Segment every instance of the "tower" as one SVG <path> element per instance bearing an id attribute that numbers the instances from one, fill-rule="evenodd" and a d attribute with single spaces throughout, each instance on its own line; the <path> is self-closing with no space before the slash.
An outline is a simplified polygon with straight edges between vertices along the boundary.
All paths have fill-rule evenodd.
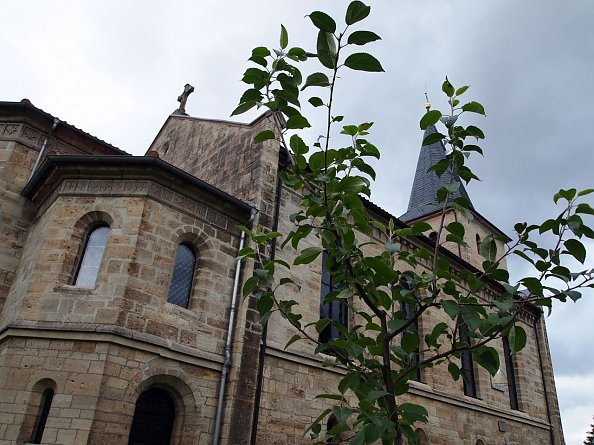
<path id="1" fill-rule="evenodd" d="M 477 211 L 461 179 L 457 177 L 452 178 L 452 173 L 447 170 L 440 177 L 433 171 L 428 171 L 431 166 L 446 158 L 446 148 L 441 140 L 432 144 L 421 146 L 407 210 L 400 218 L 404 222 L 411 224 L 418 221 L 424 221 L 431 225 L 434 231 L 429 237 L 435 238 L 439 228 L 443 203 L 438 203 L 437 196 L 438 189 L 445 184 L 449 184 L 452 179 L 460 182 L 460 187 L 452 194 L 446 204 L 445 225 L 455 221 L 463 224 L 465 231 L 466 248 L 445 241 L 446 232 L 442 231 L 440 243 L 464 260 L 481 270 L 483 259 L 480 254 L 480 243 L 488 236 L 500 237 L 505 236 L 503 232 Z M 453 208 L 452 203 L 459 198 L 466 198 L 469 214 L 465 215 Z M 436 126 L 432 125 L 424 131 L 423 141 L 428 136 L 437 132 Z M 500 240 L 496 240 L 498 252 L 501 252 L 504 246 Z M 507 269 L 506 264 L 503 260 L 501 267 Z"/>

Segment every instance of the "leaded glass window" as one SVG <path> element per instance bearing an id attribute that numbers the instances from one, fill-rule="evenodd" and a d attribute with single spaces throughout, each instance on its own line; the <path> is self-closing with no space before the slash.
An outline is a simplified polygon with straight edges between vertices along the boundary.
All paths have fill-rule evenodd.
<path id="1" fill-rule="evenodd" d="M 175 263 L 172 275 L 171 283 L 167 300 L 170 303 L 186 308 L 188 307 L 196 261 L 196 256 L 193 250 L 187 244 L 180 244 L 176 254 Z"/>
<path id="2" fill-rule="evenodd" d="M 340 332 L 335 323 L 339 323 L 346 327 L 348 326 L 348 307 L 344 299 L 336 300 L 329 302 L 324 302 L 325 297 L 330 293 L 337 290 L 336 284 L 334 283 L 331 275 L 326 267 L 326 262 L 328 255 L 324 250 L 322 258 L 322 270 L 320 300 L 320 319 L 324 318 L 328 318 L 333 322 L 325 327 L 319 334 L 319 341 L 323 343 L 336 339 L 340 337 Z"/>
<path id="3" fill-rule="evenodd" d="M 101 262 L 105 249 L 110 228 L 106 225 L 102 225 L 89 232 L 83 253 L 74 281 L 74 285 L 81 287 L 94 287 Z"/>

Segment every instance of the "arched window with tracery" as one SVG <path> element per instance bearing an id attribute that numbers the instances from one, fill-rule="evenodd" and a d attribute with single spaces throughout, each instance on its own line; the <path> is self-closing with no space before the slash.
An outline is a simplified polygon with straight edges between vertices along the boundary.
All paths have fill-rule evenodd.
<path id="1" fill-rule="evenodd" d="M 137 400 L 131 427 L 129 438 L 128 445 L 165 445 L 170 444 L 175 416 L 175 404 L 168 392 L 160 388 L 152 387 L 141 393 Z"/>
<path id="2" fill-rule="evenodd" d="M 93 287 L 96 281 L 106 245 L 108 236 L 110 229 L 107 224 L 101 224 L 89 230 L 79 264 L 74 277 L 73 284 L 79 287 Z"/>
<path id="3" fill-rule="evenodd" d="M 175 260 L 167 301 L 184 308 L 188 308 L 192 287 L 194 273 L 197 257 L 192 247 L 185 243 L 181 243 L 178 247 Z"/>

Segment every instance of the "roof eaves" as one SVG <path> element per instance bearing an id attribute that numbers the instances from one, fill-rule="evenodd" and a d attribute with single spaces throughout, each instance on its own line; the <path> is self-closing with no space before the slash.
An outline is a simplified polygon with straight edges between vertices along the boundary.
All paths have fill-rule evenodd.
<path id="1" fill-rule="evenodd" d="M 9 108 L 20 108 L 34 112 L 50 120 L 58 119 L 60 124 L 68 128 L 74 132 L 109 148 L 124 155 L 130 156 L 130 154 L 119 148 L 95 136 L 80 129 L 64 120 L 62 120 L 39 108 L 28 102 L 0 102 L 0 108 L 4 107 Z"/>
<path id="2" fill-rule="evenodd" d="M 152 166 L 165 171 L 243 210 L 247 211 L 251 211 L 254 207 L 201 180 L 190 174 L 166 162 L 159 158 L 140 156 L 99 156 L 77 155 L 59 155 L 57 156 L 48 156 L 23 189 L 21 195 L 29 199 L 31 199 L 36 191 L 43 183 L 54 169 L 62 165 L 88 165 L 92 164 L 94 167 L 103 166 L 125 167 L 128 166 Z"/>

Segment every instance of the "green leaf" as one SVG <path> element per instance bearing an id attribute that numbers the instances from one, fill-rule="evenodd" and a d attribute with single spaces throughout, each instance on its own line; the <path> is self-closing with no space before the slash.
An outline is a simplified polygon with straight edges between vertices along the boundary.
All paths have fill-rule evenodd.
<path id="1" fill-rule="evenodd" d="M 381 39 L 378 35 L 373 32 L 367 31 L 354 31 L 348 38 L 348 44 L 364 45 L 371 42 L 376 41 Z"/>
<path id="2" fill-rule="evenodd" d="M 301 129 L 311 127 L 311 126 L 306 118 L 300 115 L 294 115 L 296 116 L 291 116 L 287 121 L 285 127 L 288 129 Z"/>
<path id="3" fill-rule="evenodd" d="M 537 278 L 533 277 L 528 277 L 523 279 L 522 278 L 521 282 L 531 294 L 538 296 L 542 296 L 543 292 L 543 290 L 542 283 Z"/>
<path id="4" fill-rule="evenodd" d="M 409 403 L 402 403 L 399 407 L 403 416 L 404 417 L 411 422 L 418 422 L 427 423 L 428 412 L 423 406 Z"/>
<path id="5" fill-rule="evenodd" d="M 300 254 L 294 261 L 293 265 L 308 264 L 312 262 L 319 256 L 322 251 L 321 247 L 310 247 L 303 250 Z"/>
<path id="6" fill-rule="evenodd" d="M 465 93 L 469 87 L 470 86 L 463 86 L 459 88 L 458 88 L 455 93 L 456 96 L 459 96 Z"/>
<path id="7" fill-rule="evenodd" d="M 423 147 L 431 145 L 439 142 L 443 140 L 446 136 L 438 132 L 436 133 L 432 133 L 430 134 L 423 140 L 422 145 Z"/>
<path id="8" fill-rule="evenodd" d="M 420 122 L 420 126 L 421 130 L 426 130 L 429 126 L 434 125 L 437 123 L 442 115 L 440 111 L 438 110 L 430 110 L 421 118 Z"/>
<path id="9" fill-rule="evenodd" d="M 312 106 L 316 107 L 323 106 L 324 104 L 323 100 L 321 98 L 317 97 L 311 97 L 308 101 Z"/>
<path id="10" fill-rule="evenodd" d="M 350 3 L 347 9 L 345 18 L 345 22 L 347 25 L 351 25 L 366 18 L 369 14 L 371 8 L 360 1 L 357 0 Z"/>
<path id="11" fill-rule="evenodd" d="M 461 238 L 463 238 L 465 233 L 465 229 L 463 225 L 461 223 L 457 222 L 452 222 L 445 226 L 445 229 L 449 232 Z"/>
<path id="12" fill-rule="evenodd" d="M 581 191 L 576 195 L 579 197 L 584 196 L 590 194 L 594 192 L 594 189 L 585 189 Z"/>
<path id="13" fill-rule="evenodd" d="M 571 255 L 582 264 L 585 262 L 586 256 L 586 250 L 583 244 L 579 241 L 575 239 L 569 239 L 564 242 L 564 246 Z"/>
<path id="14" fill-rule="evenodd" d="M 460 378 L 461 372 L 460 368 L 455 364 L 451 362 L 448 365 L 448 371 L 454 380 L 456 381 Z"/>
<path id="15" fill-rule="evenodd" d="M 309 147 L 308 147 L 300 136 L 296 135 L 292 135 L 290 139 L 290 147 L 295 154 L 305 154 L 309 151 Z"/>
<path id="16" fill-rule="evenodd" d="M 425 342 L 428 347 L 438 347 L 437 339 L 443 334 L 448 331 L 448 326 L 445 322 L 441 322 L 436 325 L 433 329 L 431 333 L 425 336 Z"/>
<path id="17" fill-rule="evenodd" d="M 443 300 L 445 301 L 441 301 L 441 303 L 442 307 L 449 317 L 453 320 L 457 317 L 459 312 L 459 308 L 458 304 L 454 301 L 450 300 Z"/>
<path id="18" fill-rule="evenodd" d="M 336 24 L 334 20 L 330 16 L 323 12 L 319 11 L 315 11 L 308 15 L 314 25 L 315 26 L 322 31 L 333 33 L 336 31 Z"/>
<path id="19" fill-rule="evenodd" d="M 420 337 L 416 334 L 411 332 L 405 331 L 402 336 L 401 345 L 402 348 L 405 352 L 410 353 L 416 352 L 420 345 Z"/>
<path id="20" fill-rule="evenodd" d="M 253 143 L 259 143 L 263 142 L 267 140 L 275 139 L 276 138 L 275 133 L 271 130 L 266 130 L 259 132 L 254 138 Z"/>
<path id="21" fill-rule="evenodd" d="M 296 334 L 297 335 L 293 335 L 289 341 L 285 344 L 284 349 L 286 349 L 291 345 L 297 341 L 302 339 L 302 337 L 301 336 Z"/>
<path id="22" fill-rule="evenodd" d="M 358 176 L 348 176 L 340 179 L 340 188 L 343 192 L 348 193 L 352 193 L 356 194 L 364 192 L 369 186 L 369 179 Z"/>
<path id="23" fill-rule="evenodd" d="M 476 363 L 484 368 L 494 377 L 500 366 L 499 355 L 496 350 L 492 347 L 486 346 L 481 346 L 473 351 L 472 354 L 473 358 L 476 362 Z"/>
<path id="24" fill-rule="evenodd" d="M 527 342 L 527 336 L 525 330 L 521 326 L 515 325 L 510 330 L 508 337 L 510 347 L 512 352 L 517 352 L 522 350 L 525 346 Z"/>
<path id="25" fill-rule="evenodd" d="M 371 72 L 383 72 L 384 70 L 380 62 L 376 58 L 369 54 L 365 53 L 354 53 L 347 57 L 344 63 L 348 68 L 355 70 Z"/>
<path id="26" fill-rule="evenodd" d="M 486 115 L 485 112 L 484 108 L 480 103 L 473 101 L 470 102 L 465 104 L 462 108 L 463 111 L 471 112 L 476 113 L 483 115 Z"/>
<path id="27" fill-rule="evenodd" d="M 302 91 L 306 88 L 310 86 L 315 86 L 326 87 L 330 85 L 330 82 L 326 74 L 318 72 L 312 74 L 307 77 L 305 83 L 301 89 Z"/>
<path id="28" fill-rule="evenodd" d="M 484 133 L 478 127 L 474 126 L 471 125 L 466 128 L 466 132 L 470 135 L 475 137 L 477 139 L 484 139 L 485 137 Z"/>
<path id="29" fill-rule="evenodd" d="M 315 328 L 317 333 L 321 333 L 331 322 L 332 321 L 328 318 L 321 318 L 323 319 L 319 319 L 315 324 Z"/>
<path id="30" fill-rule="evenodd" d="M 285 27 L 281 24 L 280 43 L 281 48 L 283 49 L 287 47 L 288 43 L 288 33 Z"/>
<path id="31" fill-rule="evenodd" d="M 454 87 L 452 85 L 449 81 L 447 77 L 446 78 L 443 84 L 442 85 L 442 90 L 448 97 L 452 97 L 455 93 Z"/>
<path id="32" fill-rule="evenodd" d="M 333 35 L 323 31 L 318 32 L 317 45 L 317 55 L 319 60 L 321 64 L 327 68 L 332 69 L 335 67 L 336 55 L 336 44 Z"/>
<path id="33" fill-rule="evenodd" d="M 248 111 L 252 108 L 257 105 L 257 101 L 255 100 L 250 100 L 252 101 L 245 102 L 238 105 L 231 115 L 232 116 L 238 115 L 244 113 Z"/>
<path id="34" fill-rule="evenodd" d="M 255 89 L 247 89 L 243 94 L 240 99 L 240 103 L 242 103 L 255 100 L 258 101 L 262 100 L 263 97 L 261 92 L 259 90 Z"/>
<path id="35" fill-rule="evenodd" d="M 489 235 L 483 239 L 480 244 L 480 253 L 482 257 L 490 261 L 495 261 L 497 254 L 497 245 L 493 235 Z"/>
<path id="36" fill-rule="evenodd" d="M 273 298 L 269 295 L 265 294 L 258 299 L 257 304 L 257 309 L 261 317 L 270 312 L 273 306 L 274 302 Z"/>
<path id="37" fill-rule="evenodd" d="M 242 82 L 250 84 L 264 84 L 270 75 L 265 71 L 257 68 L 251 67 L 246 70 L 242 78 Z"/>
<path id="38" fill-rule="evenodd" d="M 248 278 L 244 284 L 242 291 L 244 297 L 248 296 L 257 288 L 259 280 L 257 276 L 253 276 L 249 278 Z"/>

